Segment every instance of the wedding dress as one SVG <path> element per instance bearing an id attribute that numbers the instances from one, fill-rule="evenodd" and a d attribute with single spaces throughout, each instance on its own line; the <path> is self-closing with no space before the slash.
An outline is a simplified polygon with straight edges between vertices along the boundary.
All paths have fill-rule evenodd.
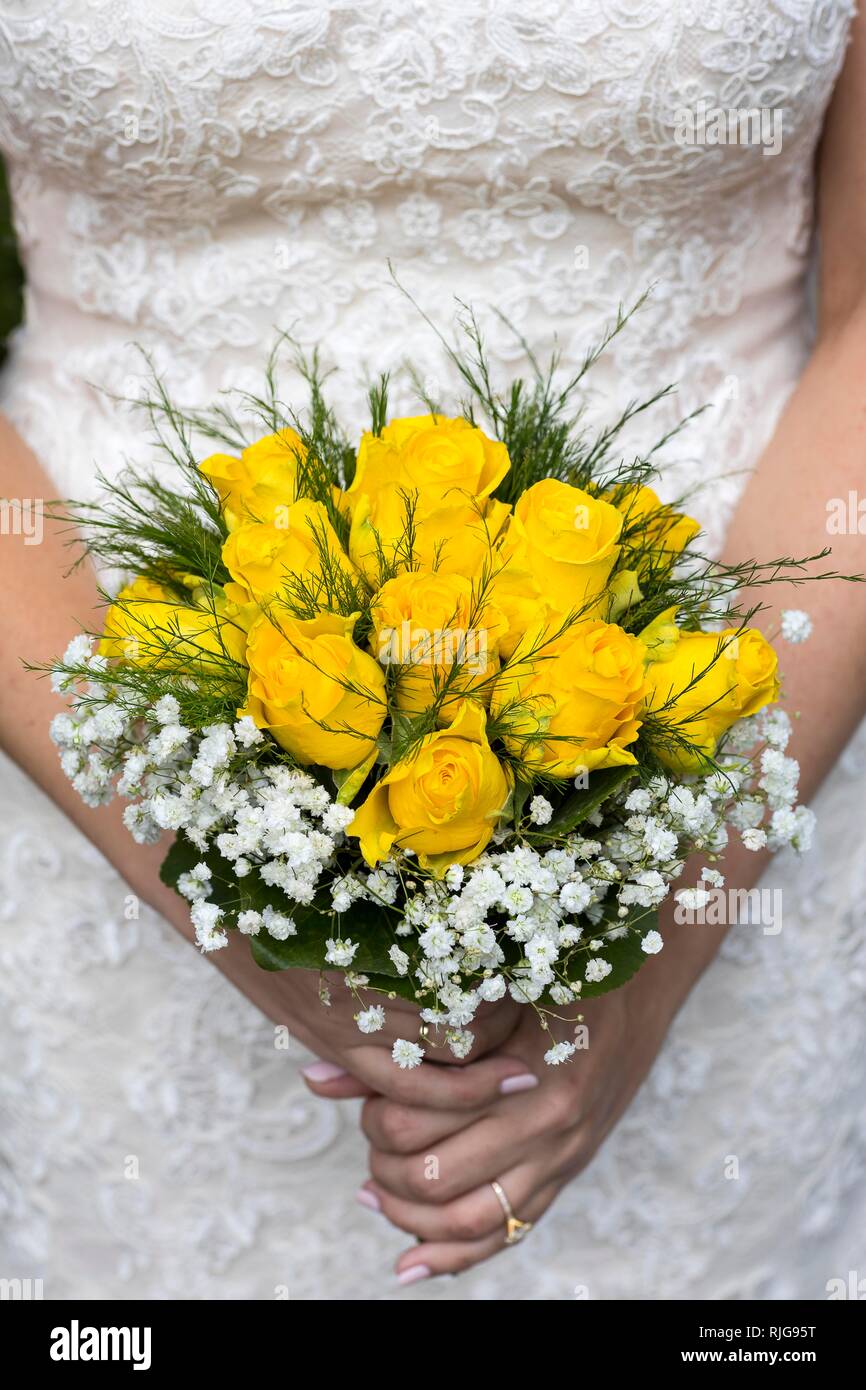
<path id="1" fill-rule="evenodd" d="M 96 471 L 150 456 L 140 416 L 112 397 L 136 395 L 143 382 L 142 345 L 179 403 L 202 405 L 226 387 L 256 387 L 278 329 L 323 346 L 333 398 L 353 431 L 365 423 L 364 375 L 412 356 L 439 396 L 456 408 L 460 396 L 437 338 L 388 277 L 387 260 L 421 307 L 449 333 L 455 296 L 477 308 L 500 377 L 526 367 L 519 344 L 489 307 L 502 309 L 543 357 L 557 333 L 565 367 L 575 364 L 620 303 L 656 288 L 592 374 L 599 414 L 676 381 L 679 393 L 633 423 L 627 448 L 637 452 L 697 405 L 712 406 L 664 451 L 664 495 L 693 489 L 714 546 L 801 370 L 810 344 L 807 293 L 815 147 L 846 44 L 853 5 L 846 0 L 163 0 L 0 0 L 0 143 L 7 158 L 27 278 L 27 314 L 2 381 L 2 405 L 49 470 L 60 494 L 93 495 Z M 785 886 L 783 931 L 736 928 L 679 1016 L 643 1090 L 587 1172 L 572 1183 L 526 1243 L 467 1275 L 398 1291 L 389 1269 L 407 1239 L 354 1201 L 367 1167 L 354 1104 L 340 1108 L 310 1097 L 296 1071 L 305 1054 L 275 1050 L 272 1025 L 153 912 L 125 920 L 125 884 L 10 763 L 0 799 L 0 1202 L 3 1275 L 43 1278 L 45 1296 L 342 1299 L 825 1298 L 827 1280 L 866 1270 L 866 939 L 865 738 L 855 739 L 818 798 L 819 843 L 804 863 L 775 865 L 766 883 Z M 678 109 L 713 107 L 782 110 L 783 147 L 683 145 L 674 135 Z M 391 406 L 415 408 L 405 380 Z"/>

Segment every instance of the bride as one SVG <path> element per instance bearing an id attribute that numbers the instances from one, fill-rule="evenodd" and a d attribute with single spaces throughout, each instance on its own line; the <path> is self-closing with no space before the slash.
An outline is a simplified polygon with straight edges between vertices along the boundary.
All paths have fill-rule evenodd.
<path id="1" fill-rule="evenodd" d="M 149 456 L 138 415 L 118 401 L 140 390 L 142 346 L 180 405 L 204 405 L 224 388 L 255 386 L 278 328 L 323 346 L 340 415 L 354 431 L 364 426 L 364 370 L 412 356 L 456 413 L 458 394 L 436 340 L 387 278 L 388 257 L 423 309 L 445 328 L 455 296 L 486 314 L 487 350 L 503 378 L 526 365 L 489 305 L 505 311 L 541 355 L 558 335 L 566 366 L 580 359 L 619 304 L 655 290 L 595 370 L 593 409 L 605 413 L 674 381 L 680 393 L 634 423 L 628 447 L 638 452 L 697 405 L 712 406 L 666 448 L 660 492 L 694 492 L 693 511 L 713 521 L 708 543 L 729 557 L 811 555 L 828 545 L 827 510 L 862 487 L 866 205 L 860 133 L 866 121 L 866 26 L 845 0 L 463 0 L 418 6 L 407 0 L 38 0 L 0 4 L 0 129 L 27 278 L 26 316 L 3 376 L 0 492 L 8 502 L 0 552 L 2 607 L 0 896 L 0 1200 L 3 1273 L 42 1280 L 46 1298 L 325 1298 L 436 1298 L 817 1298 L 866 1262 L 866 1101 L 865 740 L 855 733 L 866 708 L 866 588 L 826 584 L 807 591 L 815 636 L 786 654 L 786 707 L 801 714 L 802 797 L 817 797 L 819 843 L 802 865 L 729 853 L 727 883 L 747 889 L 758 875 L 783 893 L 783 931 L 665 925 L 666 947 L 626 989 L 586 1006 L 592 1045 L 571 1068 L 544 1068 L 540 1033 L 503 1007 L 483 1024 L 479 1060 L 401 1073 L 352 1023 L 350 998 L 322 1009 L 313 976 L 258 972 L 239 941 L 211 962 L 192 949 L 183 906 L 156 878 L 159 855 L 133 845 L 112 807 L 87 811 L 68 788 L 47 735 L 57 698 L 20 665 L 60 654 L 79 624 L 97 625 L 95 576 L 73 570 L 59 529 L 7 524 L 48 497 L 94 495 L 97 474 Z M 700 104 L 711 113 L 761 111 L 775 136 L 763 139 L 682 138 L 682 115 Z M 834 569 L 866 569 L 856 522 L 832 540 Z M 806 276 L 814 227 L 820 232 L 817 328 L 812 330 Z M 502 1196 L 533 1232 L 505 1257 Z M 431 1154 L 441 1177 L 423 1178 Z"/>

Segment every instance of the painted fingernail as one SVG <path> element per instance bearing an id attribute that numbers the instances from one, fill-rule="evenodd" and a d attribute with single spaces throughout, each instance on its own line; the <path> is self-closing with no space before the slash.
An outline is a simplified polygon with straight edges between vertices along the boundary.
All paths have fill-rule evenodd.
<path id="1" fill-rule="evenodd" d="M 330 1062 L 321 1060 L 307 1065 L 301 1069 L 302 1073 L 308 1080 L 319 1083 L 335 1080 L 347 1075 L 347 1071 L 339 1066 Z"/>
<path id="2" fill-rule="evenodd" d="M 525 1073 L 506 1078 L 500 1085 L 500 1093 L 505 1094 L 509 1094 L 535 1088 L 538 1084 L 538 1078 L 534 1075 L 529 1073 Z"/>
<path id="3" fill-rule="evenodd" d="M 401 1271 L 397 1276 L 398 1283 L 402 1285 L 409 1285 L 431 1277 L 432 1271 L 428 1266 L 421 1264 L 416 1264 Z"/>
<path id="4" fill-rule="evenodd" d="M 382 1211 L 381 1204 L 378 1198 L 374 1192 L 366 1188 L 361 1188 L 356 1194 L 356 1198 L 359 1203 L 373 1211 L 378 1212 Z"/>

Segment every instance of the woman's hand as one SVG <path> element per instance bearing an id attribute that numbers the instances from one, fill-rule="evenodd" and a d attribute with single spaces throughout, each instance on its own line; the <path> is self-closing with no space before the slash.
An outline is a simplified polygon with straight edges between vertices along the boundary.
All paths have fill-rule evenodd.
<path id="1" fill-rule="evenodd" d="M 266 972 L 253 962 L 246 942 L 237 938 L 220 954 L 219 965 L 233 981 L 275 1024 L 282 1025 L 320 1059 L 303 1068 L 305 1078 L 316 1093 L 334 1099 L 380 1095 L 408 1105 L 420 1088 L 430 1104 L 447 1095 L 451 1078 L 465 1067 L 443 1047 L 440 1062 L 430 1061 L 412 1071 L 402 1071 L 391 1058 L 391 1049 L 398 1038 L 414 1040 L 419 1036 L 420 1020 L 418 1006 L 399 998 L 385 1001 L 385 1025 L 378 1033 L 364 1034 L 357 1027 L 356 1016 L 360 1008 L 379 999 L 366 993 L 363 1006 L 358 1004 L 338 971 L 321 977 L 316 971 L 294 969 L 281 972 Z M 476 1039 L 473 1051 L 473 1099 L 490 1100 L 499 1094 L 500 1087 L 527 1071 L 520 1059 L 511 1055 L 507 1043 L 521 1017 L 521 1007 L 507 1000 L 495 1005 L 485 1005 L 472 1024 Z"/>
<path id="2" fill-rule="evenodd" d="M 539 1083 L 524 1094 L 491 1096 L 473 1105 L 475 1073 L 496 1064 L 498 1053 L 453 1075 L 450 1110 L 431 1100 L 422 1103 L 420 1075 L 414 1099 L 409 1105 L 381 1095 L 366 1100 L 361 1123 L 370 1143 L 371 1180 L 363 1186 L 358 1199 L 419 1240 L 396 1263 L 401 1283 L 469 1268 L 504 1249 L 505 1216 L 490 1183 L 499 1180 L 518 1219 L 535 1222 L 542 1218 L 562 1187 L 586 1167 L 631 1100 L 651 1066 L 677 1005 L 672 990 L 664 987 L 664 977 L 648 965 L 627 987 L 582 1005 L 587 1043 L 567 1064 L 551 1068 L 542 1057 L 553 1041 L 574 1037 L 574 1021 L 552 1025 L 552 1036 L 543 1034 L 534 1011 L 524 1005 L 519 1025 L 507 1042 L 508 1057 L 522 1060 L 526 1074 L 537 1076 Z M 478 1076 L 478 1094 L 484 1093 L 483 1076 Z"/>
<path id="3" fill-rule="evenodd" d="M 317 1094 L 339 1098 L 367 1094 L 361 1125 L 370 1142 L 370 1180 L 359 1190 L 359 1202 L 383 1214 L 399 1228 L 416 1237 L 416 1243 L 399 1257 L 396 1269 L 401 1283 L 464 1270 L 505 1249 L 506 1218 L 490 1183 L 499 1181 L 517 1218 L 534 1223 L 542 1218 L 562 1187 L 586 1167 L 630 1103 L 650 1069 L 675 1014 L 718 949 L 727 927 L 676 922 L 670 900 L 659 914 L 666 950 L 646 961 L 626 986 L 560 1012 L 545 1034 L 533 1008 L 521 1004 L 518 1024 L 505 1043 L 482 1061 L 471 1060 L 461 1069 L 426 1064 L 403 1075 L 397 1091 L 373 1096 L 347 1083 L 307 1080 Z M 762 858 L 736 846 L 726 855 L 732 881 L 747 881 L 750 864 Z M 577 1040 L 577 1053 L 560 1067 L 547 1065 L 543 1055 L 554 1042 Z M 491 1069 L 507 1057 L 514 1070 L 496 1091 L 490 1085 Z M 699 858 L 686 869 L 680 884 L 695 880 Z M 578 1019 L 585 1027 L 574 1034 Z"/>

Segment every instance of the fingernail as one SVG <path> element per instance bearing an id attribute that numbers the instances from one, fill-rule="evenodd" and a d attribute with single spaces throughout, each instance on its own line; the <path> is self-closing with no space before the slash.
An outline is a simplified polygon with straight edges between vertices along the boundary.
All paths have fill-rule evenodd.
<path id="1" fill-rule="evenodd" d="M 378 1212 L 382 1211 L 381 1204 L 378 1198 L 374 1192 L 366 1188 L 361 1188 L 356 1194 L 356 1198 L 359 1203 L 373 1211 Z"/>
<path id="2" fill-rule="evenodd" d="M 432 1271 L 428 1266 L 421 1264 L 416 1264 L 401 1271 L 397 1276 L 398 1283 L 402 1285 L 408 1285 L 422 1280 L 428 1278 L 432 1275 Z"/>
<path id="3" fill-rule="evenodd" d="M 509 1094 L 534 1088 L 539 1084 L 538 1079 L 535 1075 L 528 1073 L 523 1073 L 505 1079 L 500 1086 L 500 1093 L 505 1094 Z"/>
<path id="4" fill-rule="evenodd" d="M 347 1075 L 347 1071 L 339 1066 L 330 1062 L 321 1060 L 307 1065 L 301 1069 L 302 1073 L 308 1080 L 319 1083 L 331 1081 Z"/>

